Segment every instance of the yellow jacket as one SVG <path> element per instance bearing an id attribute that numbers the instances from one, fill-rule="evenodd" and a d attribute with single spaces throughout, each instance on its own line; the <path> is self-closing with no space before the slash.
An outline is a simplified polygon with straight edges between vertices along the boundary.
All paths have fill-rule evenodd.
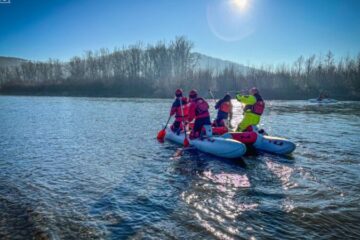
<path id="1" fill-rule="evenodd" d="M 241 122 L 239 123 L 236 131 L 240 132 L 245 131 L 246 128 L 252 125 L 256 125 L 259 124 L 260 120 L 260 116 L 252 112 L 250 108 L 246 109 L 246 106 L 253 105 L 257 102 L 256 97 L 252 95 L 242 95 L 238 94 L 237 96 L 236 94 L 236 99 L 240 102 L 244 104 L 245 104 L 244 112 L 244 116 Z"/>
<path id="2" fill-rule="evenodd" d="M 237 94 L 236 97 L 237 100 L 242 103 L 246 105 L 254 105 L 257 101 L 255 96 L 251 95 L 243 95 Z M 251 110 L 249 109 L 247 109 L 246 112 L 251 112 Z"/>

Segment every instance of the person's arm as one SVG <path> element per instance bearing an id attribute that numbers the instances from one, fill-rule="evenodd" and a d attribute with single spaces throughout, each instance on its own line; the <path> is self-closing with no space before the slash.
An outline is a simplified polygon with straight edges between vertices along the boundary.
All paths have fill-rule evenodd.
<path id="1" fill-rule="evenodd" d="M 218 101 L 217 101 L 215 105 L 215 109 L 219 109 L 221 104 L 221 100 L 220 100 Z"/>
<path id="2" fill-rule="evenodd" d="M 233 106 L 230 100 L 229 103 L 229 121 L 231 122 L 233 115 Z"/>
<path id="3" fill-rule="evenodd" d="M 178 105 L 177 102 L 177 101 L 176 99 L 172 105 L 172 107 L 170 111 L 170 116 L 172 116 L 176 113 Z"/>
<path id="4" fill-rule="evenodd" d="M 190 103 L 189 109 L 188 120 L 190 123 L 195 117 L 195 111 L 196 107 L 195 103 L 191 102 L 193 103 Z"/>
<path id="5" fill-rule="evenodd" d="M 237 100 L 242 103 L 246 105 L 252 105 L 256 103 L 256 99 L 255 96 L 251 95 L 243 95 L 237 94 L 236 97 Z"/>

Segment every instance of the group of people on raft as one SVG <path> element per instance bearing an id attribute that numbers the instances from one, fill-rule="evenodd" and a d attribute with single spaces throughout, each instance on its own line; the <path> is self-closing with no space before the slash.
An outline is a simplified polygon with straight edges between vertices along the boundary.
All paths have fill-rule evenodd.
<path id="1" fill-rule="evenodd" d="M 184 97 L 182 89 L 177 89 L 175 92 L 175 98 L 170 111 L 170 116 L 175 116 L 175 121 L 171 126 L 171 130 L 176 133 L 179 133 L 184 130 L 186 125 L 190 123 L 194 120 L 194 123 L 190 133 L 190 139 L 193 139 L 201 137 L 205 134 L 208 138 L 212 136 L 212 127 L 228 127 L 232 117 L 232 107 L 230 94 L 226 94 L 223 98 L 216 102 L 215 109 L 218 110 L 216 119 L 211 124 L 209 109 L 209 105 L 205 99 L 199 96 L 197 91 L 193 89 L 189 93 L 189 98 Z M 258 90 L 255 87 L 250 89 L 248 95 L 237 94 L 235 97 L 237 101 L 241 102 L 245 105 L 244 112 L 243 111 L 244 116 L 242 120 L 238 125 L 236 131 L 238 132 L 251 131 L 251 126 L 259 124 L 261 116 L 265 108 L 265 104 Z"/>

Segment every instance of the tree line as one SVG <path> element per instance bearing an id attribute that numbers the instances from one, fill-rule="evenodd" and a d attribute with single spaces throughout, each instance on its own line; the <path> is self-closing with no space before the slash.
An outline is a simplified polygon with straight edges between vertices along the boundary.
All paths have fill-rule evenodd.
<path id="1" fill-rule="evenodd" d="M 333 97 L 341 99 L 360 99 L 360 54 L 356 57 L 348 57 L 336 59 L 331 51 L 324 55 L 314 55 L 307 57 L 300 56 L 293 64 L 265 65 L 257 67 L 248 67 L 246 72 L 237 70 L 233 65 L 218 71 L 211 69 L 201 69 L 197 66 L 199 60 L 193 52 L 193 43 L 181 35 L 168 43 L 161 41 L 155 44 L 145 45 L 141 43 L 121 48 L 116 48 L 112 51 L 104 48 L 97 51 L 86 51 L 82 57 L 75 56 L 67 62 L 51 59 L 45 62 L 26 61 L 17 66 L 7 67 L 0 67 L 0 93 L 7 94 L 50 95 L 90 96 L 141 97 L 172 97 L 175 89 L 180 87 L 187 90 L 195 88 L 207 96 L 208 89 L 212 89 L 217 97 L 221 97 L 224 93 L 247 89 L 253 86 L 258 87 L 265 97 L 273 99 L 295 99 L 314 98 L 322 91 L 326 91 Z"/>

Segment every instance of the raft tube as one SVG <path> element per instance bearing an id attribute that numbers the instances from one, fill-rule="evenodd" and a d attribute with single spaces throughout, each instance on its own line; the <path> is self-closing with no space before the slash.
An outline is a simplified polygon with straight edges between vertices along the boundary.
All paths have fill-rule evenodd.
<path id="1" fill-rule="evenodd" d="M 245 154 L 246 150 L 246 145 L 238 141 L 232 139 L 228 139 L 220 137 L 210 137 L 212 138 L 199 139 L 189 140 L 190 145 L 194 147 L 200 151 L 219 157 L 232 159 L 239 158 Z M 184 133 L 177 134 L 173 132 L 168 128 L 166 131 L 165 139 L 174 142 L 178 144 L 183 144 L 185 136 Z"/>
<path id="2" fill-rule="evenodd" d="M 257 133 L 257 139 L 255 143 L 253 145 L 256 149 L 267 152 L 272 153 L 283 155 L 289 154 L 293 152 L 295 150 L 296 146 L 294 143 L 286 139 L 277 137 L 269 136 L 264 135 Z"/>
<path id="3" fill-rule="evenodd" d="M 291 153 L 295 150 L 296 146 L 293 142 L 283 138 L 275 137 L 265 135 L 255 132 L 230 132 L 221 136 L 228 139 L 233 139 L 242 142 L 242 143 L 251 145 L 257 150 L 275 154 L 285 155 Z"/>

